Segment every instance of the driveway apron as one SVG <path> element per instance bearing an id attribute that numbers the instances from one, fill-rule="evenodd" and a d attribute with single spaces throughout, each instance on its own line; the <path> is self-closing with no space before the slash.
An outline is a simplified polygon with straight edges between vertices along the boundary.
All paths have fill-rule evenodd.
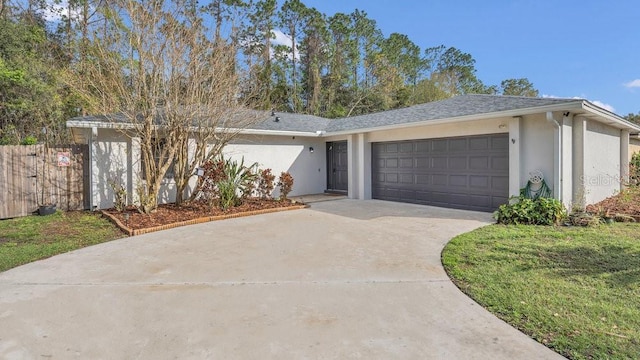
<path id="1" fill-rule="evenodd" d="M 0 274 L 0 359 L 419 359 L 559 359 L 563 358 L 493 316 L 459 291 L 448 278 L 439 261 L 442 248 L 453 236 L 490 223 L 490 214 L 380 201 L 337 200 L 312 204 L 310 209 L 284 212 L 200 224 L 113 241 L 22 266 Z"/>

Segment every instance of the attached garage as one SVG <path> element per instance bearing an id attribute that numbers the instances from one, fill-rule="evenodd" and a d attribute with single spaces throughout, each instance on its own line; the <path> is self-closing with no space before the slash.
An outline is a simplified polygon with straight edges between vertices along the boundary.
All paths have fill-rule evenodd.
<path id="1" fill-rule="evenodd" d="M 481 211 L 494 211 L 499 205 L 507 202 L 509 194 L 509 152 L 508 133 L 487 135 L 428 139 L 405 141 L 382 142 L 372 143 L 372 197 L 378 199 Z"/>

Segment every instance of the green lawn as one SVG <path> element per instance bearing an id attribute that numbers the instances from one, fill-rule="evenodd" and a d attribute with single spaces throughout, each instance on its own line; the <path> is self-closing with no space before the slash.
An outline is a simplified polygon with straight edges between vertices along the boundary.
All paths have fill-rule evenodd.
<path id="1" fill-rule="evenodd" d="M 52 215 L 46 216 L 31 216 L 6 220 L 0 220 L 0 272 L 23 264 L 80 248 L 123 237 L 122 232 L 112 224 L 99 215 L 88 212 L 72 212 L 64 213 L 60 211 Z"/>
<path id="2" fill-rule="evenodd" d="M 592 228 L 491 225 L 455 238 L 445 248 L 442 255 L 444 267 L 459 288 L 490 311 L 530 336 L 570 359 L 631 359 L 640 357 L 640 224 L 617 224 Z"/>

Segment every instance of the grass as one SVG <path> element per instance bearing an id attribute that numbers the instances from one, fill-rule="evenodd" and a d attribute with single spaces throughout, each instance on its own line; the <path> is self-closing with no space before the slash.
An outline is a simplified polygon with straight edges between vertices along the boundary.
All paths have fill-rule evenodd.
<path id="1" fill-rule="evenodd" d="M 637 358 L 640 353 L 640 225 L 617 223 L 593 228 L 491 225 L 457 237 L 448 244 L 442 253 L 443 263 L 450 276 L 460 289 L 497 316 L 564 356 L 573 359 L 624 359 Z"/>
<path id="2" fill-rule="evenodd" d="M 0 220 L 0 272 L 5 271 L 14 267 L 34 261 L 80 248 L 104 242 L 123 237 L 122 232 L 109 222 L 98 215 L 88 212 L 72 212 L 66 213 L 58 211 L 54 214 L 47 216 L 32 216 L 6 220 Z"/>

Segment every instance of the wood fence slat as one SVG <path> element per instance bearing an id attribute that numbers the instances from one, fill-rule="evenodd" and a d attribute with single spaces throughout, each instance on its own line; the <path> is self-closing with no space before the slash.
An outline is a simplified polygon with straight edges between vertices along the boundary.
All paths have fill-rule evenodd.
<path id="1" fill-rule="evenodd" d="M 40 204 L 56 204 L 58 209 L 67 210 L 79 210 L 86 209 L 88 201 L 85 194 L 89 193 L 87 177 L 88 145 L 77 145 L 59 146 L 46 149 L 44 145 L 32 145 L 30 146 L 0 146 L 0 219 L 24 216 L 34 213 Z M 70 154 L 71 162 L 69 167 L 58 166 L 57 158 L 58 152 L 66 152 Z"/>

